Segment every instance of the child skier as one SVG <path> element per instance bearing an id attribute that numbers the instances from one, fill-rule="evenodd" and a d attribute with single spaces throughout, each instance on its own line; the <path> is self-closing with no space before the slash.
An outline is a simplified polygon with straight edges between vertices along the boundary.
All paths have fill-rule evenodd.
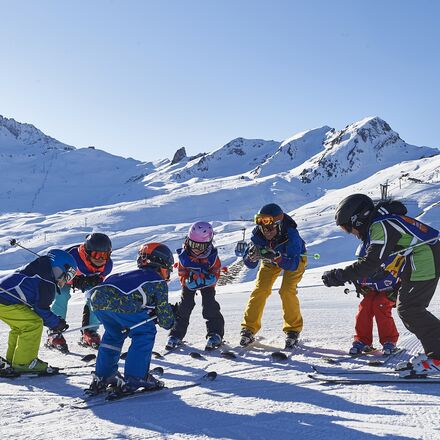
<path id="1" fill-rule="evenodd" d="M 305 244 L 298 232 L 296 222 L 289 216 L 282 211 L 281 207 L 276 204 L 272 203 L 263 206 L 255 217 L 256 226 L 252 232 L 251 243 L 246 250 L 243 259 L 245 265 L 250 268 L 255 268 L 261 259 L 261 264 L 257 277 L 256 285 L 247 303 L 242 324 L 240 345 L 246 346 L 254 342 L 256 333 L 260 330 L 263 311 L 266 301 L 272 291 L 272 287 L 279 274 L 283 271 L 283 280 L 279 292 L 282 302 L 284 323 L 282 328 L 286 335 L 285 348 L 291 348 L 296 345 L 303 326 L 303 321 L 297 296 L 297 286 L 301 279 L 307 263 Z"/>
<path id="2" fill-rule="evenodd" d="M 396 345 L 399 335 L 392 314 L 392 309 L 395 305 L 398 290 L 400 286 L 399 276 L 404 262 L 404 257 L 398 256 L 390 257 L 384 264 L 385 267 L 370 277 L 364 277 L 354 282 L 357 292 L 364 296 L 359 306 L 356 318 L 354 341 L 349 353 L 354 355 L 372 350 L 373 334 L 373 318 L 375 318 L 378 330 L 379 340 L 382 345 L 384 354 L 388 355 L 397 350 Z M 357 253 L 359 259 L 363 258 L 366 252 L 366 248 L 365 244 L 361 244 Z"/>
<path id="3" fill-rule="evenodd" d="M 175 325 L 171 331 L 166 347 L 168 349 L 174 348 L 181 344 L 187 330 L 191 313 L 195 305 L 195 297 L 197 290 L 200 290 L 202 299 L 202 314 L 206 321 L 207 335 L 206 350 L 211 350 L 217 348 L 221 345 L 224 334 L 224 319 L 221 313 L 219 304 L 215 299 L 215 286 L 220 275 L 221 264 L 217 250 L 212 243 L 214 234 L 212 226 L 207 222 L 195 222 L 190 227 L 182 249 L 177 249 L 179 261 L 178 267 L 180 280 L 182 287 L 181 299 L 178 307 Z"/>
<path id="4" fill-rule="evenodd" d="M 440 320 L 426 309 L 435 292 L 440 276 L 440 250 L 439 231 L 406 215 L 407 211 L 403 204 L 395 201 L 385 205 L 376 206 L 370 198 L 363 194 L 352 194 L 341 201 L 337 207 L 335 216 L 336 224 L 345 231 L 354 235 L 366 244 L 366 254 L 362 259 L 342 269 L 333 269 L 322 274 L 323 283 L 328 287 L 335 286 L 343 286 L 346 282 L 355 281 L 364 276 L 369 276 L 378 270 L 386 259 L 393 255 L 401 255 L 406 260 L 400 276 L 401 282 L 396 305 L 398 314 L 406 328 L 417 336 L 423 347 L 425 353 L 411 359 L 409 363 L 397 366 L 402 377 L 415 377 L 422 375 L 438 374 L 440 366 Z"/>
<path id="5" fill-rule="evenodd" d="M 138 388 L 161 388 L 164 384 L 156 379 L 148 372 L 156 333 L 155 318 L 160 326 L 169 330 L 174 324 L 173 308 L 168 304 L 168 288 L 167 283 L 174 264 L 173 254 L 166 245 L 158 243 L 149 243 L 140 247 L 137 259 L 138 270 L 134 270 L 109 276 L 105 281 L 91 290 L 91 303 L 96 315 L 104 327 L 102 342 L 99 347 L 94 378 L 87 392 L 91 394 L 97 394 L 106 390 L 109 385 L 113 386 L 111 393 L 115 396 L 134 393 Z M 132 339 L 125 362 L 124 377 L 118 374 L 118 363 L 122 347 L 127 336 Z"/>
<path id="6" fill-rule="evenodd" d="M 76 262 L 71 255 L 64 251 L 57 249 L 53 249 L 48 252 L 46 256 L 42 256 L 11 274 L 0 279 L 0 319 L 11 327 L 6 358 L 9 373 L 25 373 L 30 372 L 42 374 L 52 374 L 59 371 L 37 358 L 44 324 L 53 333 L 61 333 L 68 328 L 65 320 L 51 312 L 50 305 L 59 289 L 72 280 L 75 275 L 77 268 Z"/>
<path id="7" fill-rule="evenodd" d="M 51 309 L 53 313 L 66 319 L 68 303 L 71 297 L 71 289 L 78 289 L 84 292 L 99 284 L 111 271 L 113 267 L 113 263 L 110 257 L 112 250 L 112 245 L 108 235 L 101 233 L 92 233 L 87 236 L 83 244 L 73 246 L 66 250 L 76 261 L 78 268 L 78 272 L 74 279 L 62 288 L 60 295 L 57 295 Z M 96 327 L 89 328 L 82 331 L 82 335 L 79 344 L 97 349 L 100 343 L 100 337 L 97 331 L 100 324 L 99 321 L 91 310 L 88 300 L 83 309 L 82 327 L 96 325 Z M 62 334 L 52 334 L 48 336 L 46 347 L 57 349 L 64 353 L 68 352 L 68 346 L 66 341 Z"/>

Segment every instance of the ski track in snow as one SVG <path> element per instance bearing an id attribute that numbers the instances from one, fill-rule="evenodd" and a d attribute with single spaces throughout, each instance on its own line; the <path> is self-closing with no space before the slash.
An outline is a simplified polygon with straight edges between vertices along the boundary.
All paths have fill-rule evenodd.
<path id="1" fill-rule="evenodd" d="M 205 337 L 205 325 L 201 315 L 199 295 L 186 338 L 187 346 L 181 351 L 171 353 L 162 359 L 152 359 L 152 366 L 162 366 L 165 371 L 163 378 L 168 386 L 182 385 L 200 377 L 203 371 L 216 370 L 218 379 L 187 390 L 146 395 L 85 410 L 59 406 L 78 396 L 91 380 L 92 367 L 77 371 L 77 376 L 0 381 L 1 434 L 3 438 L 88 439 L 151 439 L 155 438 L 182 439 L 224 438 L 233 439 L 263 439 L 276 438 L 325 439 L 333 438 L 362 439 L 381 437 L 400 439 L 438 439 L 440 424 L 440 386 L 418 384 L 378 385 L 322 385 L 307 378 L 311 364 L 328 366 L 320 357 L 342 355 L 350 345 L 358 301 L 354 295 L 344 295 L 341 288 L 326 289 L 319 284 L 322 269 L 307 270 L 299 292 L 305 324 L 301 345 L 286 362 L 273 363 L 270 359 L 271 351 L 282 348 L 283 340 L 280 301 L 275 289 L 266 306 L 260 340 L 254 349 L 245 350 L 236 360 L 223 359 L 217 354 L 204 354 L 204 359 L 193 359 L 187 354 L 194 349 L 203 352 Z M 253 282 L 219 287 L 218 296 L 226 322 L 225 338 L 233 348 L 237 348 L 240 323 L 245 304 Z M 80 361 L 78 356 L 65 356 L 41 347 L 40 356 L 57 366 L 77 365 Z M 416 339 L 405 330 L 397 317 L 402 345 L 408 349 L 407 357 L 421 348 Z M 80 295 L 74 295 L 67 320 L 73 324 L 80 321 L 82 303 Z M 72 351 L 83 354 L 91 352 L 75 344 L 77 335 L 71 333 L 66 336 Z M 167 333 L 159 328 L 155 350 L 163 353 Z M 0 348 L 3 353 L 6 348 L 7 327 L 0 323 L 1 342 Z M 364 364 L 362 359 L 354 359 L 340 368 L 361 368 Z M 430 310 L 438 310 L 439 300 L 435 297 Z M 180 292 L 171 292 L 172 301 Z"/>

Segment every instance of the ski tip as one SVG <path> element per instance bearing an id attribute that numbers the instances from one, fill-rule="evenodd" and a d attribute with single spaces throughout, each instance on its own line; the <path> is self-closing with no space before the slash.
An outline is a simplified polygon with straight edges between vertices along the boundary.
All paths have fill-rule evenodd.
<path id="1" fill-rule="evenodd" d="M 235 359 L 237 357 L 236 354 L 231 351 L 221 351 L 220 354 L 220 356 L 230 359 Z"/>
<path id="2" fill-rule="evenodd" d="M 277 361 L 286 361 L 288 358 L 286 354 L 280 351 L 275 351 L 277 352 L 273 352 L 271 355 L 272 360 Z"/>
<path id="3" fill-rule="evenodd" d="M 217 377 L 217 373 L 214 371 L 213 371 L 206 373 L 203 377 L 203 379 L 210 381 L 212 381 L 216 379 Z"/>
<path id="4" fill-rule="evenodd" d="M 368 363 L 368 365 L 373 366 L 379 366 L 383 365 L 383 362 L 379 360 L 369 360 Z"/>
<path id="5" fill-rule="evenodd" d="M 155 351 L 153 351 L 152 354 L 156 359 L 160 359 L 164 357 L 159 353 Z"/>
<path id="6" fill-rule="evenodd" d="M 85 362 L 89 362 L 96 359 L 96 354 L 88 354 L 84 356 L 81 359 L 81 361 Z"/>
<path id="7" fill-rule="evenodd" d="M 198 359 L 204 359 L 204 358 L 200 353 L 196 352 L 192 351 L 194 352 L 190 352 L 189 355 L 191 358 Z"/>

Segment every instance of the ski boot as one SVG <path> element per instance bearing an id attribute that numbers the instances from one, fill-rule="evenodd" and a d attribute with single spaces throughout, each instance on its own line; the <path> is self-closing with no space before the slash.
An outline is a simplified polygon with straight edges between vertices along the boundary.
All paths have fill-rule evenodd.
<path id="1" fill-rule="evenodd" d="M 208 351 L 216 349 L 221 346 L 222 342 L 222 337 L 218 334 L 211 334 L 209 336 L 208 334 L 205 350 Z"/>
<path id="2" fill-rule="evenodd" d="M 11 378 L 20 376 L 19 375 L 19 373 L 15 372 L 8 361 L 4 358 L 0 356 L 0 377 Z"/>
<path id="3" fill-rule="evenodd" d="M 93 396 L 100 394 L 106 391 L 110 388 L 111 389 L 118 386 L 118 383 L 123 379 L 120 373 L 118 371 L 113 377 L 107 378 L 97 376 L 95 372 L 92 373 L 93 379 L 89 387 L 90 388 L 85 389 L 85 394 Z"/>
<path id="4" fill-rule="evenodd" d="M 398 350 L 398 349 L 394 343 L 390 342 L 387 342 L 383 344 L 383 348 L 382 351 L 384 355 L 390 355 Z"/>
<path id="5" fill-rule="evenodd" d="M 424 354 L 420 354 L 412 358 L 411 358 L 409 363 L 407 363 L 406 368 L 401 368 L 403 363 L 404 362 L 397 364 L 396 369 L 399 373 L 399 376 L 405 378 L 424 378 L 431 375 L 440 375 L 440 360 L 438 359 L 430 358 Z"/>
<path id="6" fill-rule="evenodd" d="M 176 348 L 182 345 L 182 340 L 176 336 L 169 336 L 167 343 L 165 347 L 167 350 L 171 350 Z"/>
<path id="7" fill-rule="evenodd" d="M 132 376 L 128 376 L 125 380 L 122 379 L 118 380 L 118 384 L 108 393 L 107 398 L 109 400 L 115 400 L 122 397 L 126 395 L 134 394 L 138 389 L 142 389 L 144 391 L 153 391 L 158 390 L 164 388 L 164 382 L 155 378 L 152 374 L 148 373 L 145 378 L 141 378 Z"/>
<path id="8" fill-rule="evenodd" d="M 23 364 L 12 364 L 12 368 L 15 372 L 19 374 L 26 373 L 32 373 L 40 375 L 51 375 L 59 373 L 59 368 L 49 366 L 47 362 L 44 362 L 37 358 L 35 358 L 29 365 Z"/>
<path id="9" fill-rule="evenodd" d="M 101 340 L 100 336 L 97 332 L 96 330 L 92 330 L 88 329 L 83 331 L 79 344 L 85 347 L 90 347 L 94 349 L 98 349 L 101 342 Z"/>
<path id="10" fill-rule="evenodd" d="M 359 355 L 363 353 L 367 353 L 374 350 L 372 347 L 366 344 L 359 340 L 357 340 L 353 342 L 352 346 L 349 351 L 350 356 L 351 355 Z"/>
<path id="11" fill-rule="evenodd" d="M 288 331 L 287 333 L 286 331 L 285 348 L 286 349 L 291 349 L 297 345 L 300 333 L 295 331 Z"/>
<path id="12" fill-rule="evenodd" d="M 69 351 L 67 343 L 62 333 L 48 333 L 48 337 L 45 346 L 50 349 L 54 349 L 59 351 L 65 354 L 67 354 Z"/>
<path id="13" fill-rule="evenodd" d="M 246 328 L 242 328 L 240 332 L 241 339 L 240 340 L 240 345 L 243 347 L 245 347 L 249 345 L 255 341 L 255 337 L 253 333 L 248 329 Z"/>

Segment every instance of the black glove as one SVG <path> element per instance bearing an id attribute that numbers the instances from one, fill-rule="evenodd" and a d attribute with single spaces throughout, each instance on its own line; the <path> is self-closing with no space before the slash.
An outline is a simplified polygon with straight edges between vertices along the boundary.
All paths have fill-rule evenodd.
<path id="1" fill-rule="evenodd" d="M 246 252 L 245 256 L 249 261 L 254 262 L 259 261 L 257 260 L 261 259 L 260 251 L 259 247 L 258 247 L 253 244 L 251 244 L 248 248 L 247 252 Z"/>
<path id="2" fill-rule="evenodd" d="M 54 327 L 50 329 L 51 333 L 61 333 L 68 329 L 69 327 L 69 326 L 63 318 L 58 318 L 60 319 L 57 325 Z"/>
<path id="3" fill-rule="evenodd" d="M 72 286 L 74 289 L 78 289 L 84 292 L 99 284 L 102 280 L 102 276 L 99 274 L 94 274 L 87 276 L 83 275 L 79 275 L 75 276 L 72 282 Z"/>
<path id="4" fill-rule="evenodd" d="M 273 261 L 281 257 L 281 254 L 278 252 L 270 248 L 261 248 L 260 250 L 260 254 L 262 259 L 268 261 Z"/>
<path id="5" fill-rule="evenodd" d="M 178 315 L 179 303 L 174 303 L 176 304 L 170 304 L 175 321 L 176 320 Z"/>
<path id="6" fill-rule="evenodd" d="M 339 286 L 344 286 L 345 282 L 348 282 L 343 279 L 343 270 L 341 269 L 332 269 L 332 270 L 324 272 L 323 276 L 322 274 L 322 279 L 323 283 L 326 287 Z"/>

